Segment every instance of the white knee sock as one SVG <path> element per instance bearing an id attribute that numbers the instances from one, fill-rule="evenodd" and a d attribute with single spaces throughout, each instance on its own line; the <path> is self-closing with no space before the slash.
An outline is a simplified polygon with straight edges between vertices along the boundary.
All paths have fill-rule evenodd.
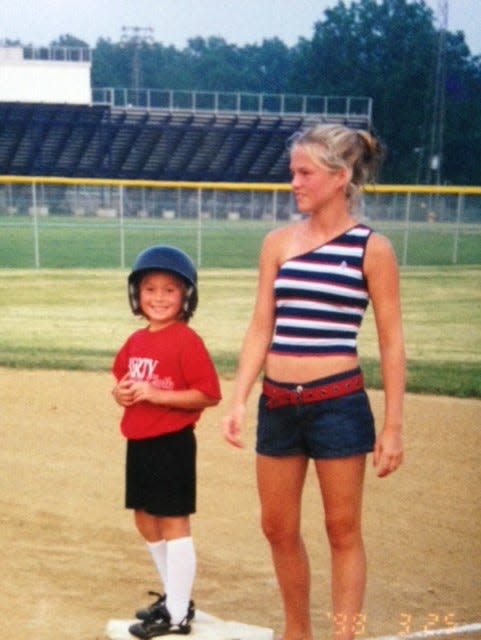
<path id="1" fill-rule="evenodd" d="M 196 555 L 192 537 L 186 537 L 168 541 L 166 544 L 167 552 L 167 570 L 168 582 L 166 588 L 167 598 L 166 605 L 171 617 L 172 624 L 178 624 L 185 618 L 188 608 L 194 581 L 196 569 Z"/>
<path id="2" fill-rule="evenodd" d="M 166 540 L 161 540 L 153 543 L 147 542 L 146 543 L 152 557 L 155 566 L 158 572 L 161 579 L 163 586 L 165 592 L 167 588 L 167 573 Z"/>

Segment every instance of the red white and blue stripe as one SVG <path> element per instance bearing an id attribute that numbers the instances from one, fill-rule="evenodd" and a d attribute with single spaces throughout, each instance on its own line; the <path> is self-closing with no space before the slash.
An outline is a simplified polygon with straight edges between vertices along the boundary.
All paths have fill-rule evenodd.
<path id="1" fill-rule="evenodd" d="M 279 269 L 274 286 L 276 309 L 275 328 L 270 352 L 288 355 L 357 355 L 357 335 L 369 301 L 369 297 L 363 271 L 363 263 L 367 241 L 372 231 L 369 227 L 359 224 L 320 247 L 302 255 L 289 259 Z"/>

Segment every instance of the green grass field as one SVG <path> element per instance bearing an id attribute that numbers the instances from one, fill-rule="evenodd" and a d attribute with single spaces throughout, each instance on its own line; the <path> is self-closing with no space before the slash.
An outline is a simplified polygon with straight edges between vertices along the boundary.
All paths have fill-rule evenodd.
<path id="1" fill-rule="evenodd" d="M 126 294 L 126 270 L 96 268 L 92 269 L 0 269 L 0 366 L 22 368 L 108 370 L 115 352 L 127 336 L 143 322 L 130 314 Z M 402 291 L 408 362 L 408 391 L 449 395 L 461 397 L 481 397 L 481 266 L 468 267 L 408 268 L 402 269 Z M 199 275 L 200 305 L 191 324 L 204 338 L 222 375 L 229 377 L 233 375 L 242 337 L 252 309 L 256 280 L 256 270 L 202 268 Z M 375 330 L 372 314 L 368 312 L 360 335 L 360 353 L 369 388 L 378 388 L 380 384 Z"/>
<path id="2" fill-rule="evenodd" d="M 39 221 L 37 229 L 39 265 L 44 268 L 116 268 L 122 266 L 121 254 L 123 245 L 124 264 L 129 265 L 140 250 L 154 243 L 174 244 L 182 248 L 199 261 L 203 268 L 252 268 L 256 266 L 258 252 L 263 238 L 274 223 L 263 221 L 204 221 L 200 230 L 196 218 L 178 221 L 126 219 L 121 228 L 118 221 L 95 218 L 81 219 L 69 216 L 50 216 Z M 461 226 L 457 237 L 453 225 L 414 224 L 408 234 L 401 223 L 378 221 L 373 226 L 391 240 L 400 262 L 412 266 L 446 266 L 455 263 L 462 265 L 481 265 L 481 225 Z M 35 229 L 31 219 L 0 216 L 0 268 L 32 268 L 36 267 L 35 250 Z"/>

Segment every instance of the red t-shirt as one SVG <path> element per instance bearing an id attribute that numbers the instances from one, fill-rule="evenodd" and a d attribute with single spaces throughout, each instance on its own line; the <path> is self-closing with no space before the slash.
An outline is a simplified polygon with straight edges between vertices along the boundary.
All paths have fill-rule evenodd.
<path id="1" fill-rule="evenodd" d="M 113 373 L 118 381 L 127 373 L 132 380 L 147 381 L 160 389 L 181 390 L 194 388 L 215 399 L 220 399 L 221 395 L 218 377 L 210 356 L 202 340 L 195 331 L 182 322 L 176 322 L 161 330 L 152 332 L 145 328 L 134 332 L 127 340 L 116 355 L 113 365 Z M 158 405 L 145 401 L 126 408 L 121 421 L 121 431 L 127 439 L 144 439 L 178 431 L 191 424 L 195 425 L 201 414 L 202 410 L 185 410 Z"/>

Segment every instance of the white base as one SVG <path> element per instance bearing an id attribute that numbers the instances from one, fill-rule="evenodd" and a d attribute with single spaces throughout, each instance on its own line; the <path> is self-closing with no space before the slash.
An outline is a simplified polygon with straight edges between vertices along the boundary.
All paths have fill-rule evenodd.
<path id="1" fill-rule="evenodd" d="M 266 628 L 244 624 L 232 621 L 225 621 L 200 611 L 196 610 L 195 618 L 192 623 L 192 632 L 187 636 L 189 640 L 273 640 L 274 637 L 273 630 Z M 111 640 L 133 640 L 133 636 L 128 631 L 129 626 L 139 620 L 110 620 L 107 625 L 106 630 L 106 636 Z M 164 637 L 169 638 L 180 637 L 176 634 L 172 634 Z"/>

